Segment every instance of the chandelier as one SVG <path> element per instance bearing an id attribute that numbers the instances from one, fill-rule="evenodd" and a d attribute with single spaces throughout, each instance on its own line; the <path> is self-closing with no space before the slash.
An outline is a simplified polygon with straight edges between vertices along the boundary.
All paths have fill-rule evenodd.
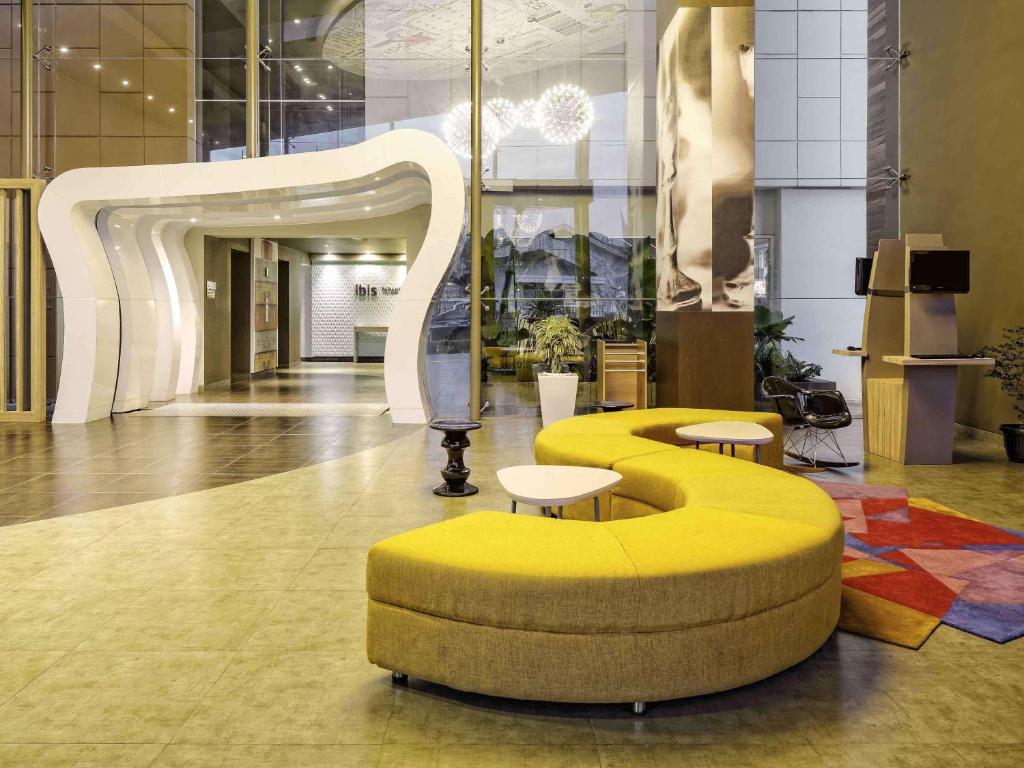
<path id="1" fill-rule="evenodd" d="M 527 209 L 520 213 L 511 211 L 507 212 L 500 208 L 495 210 L 494 217 L 494 229 L 495 245 L 499 246 L 509 239 L 518 251 L 522 251 L 528 248 L 539 233 L 543 222 L 542 212 L 537 209 Z"/>
<path id="2" fill-rule="evenodd" d="M 570 144 L 579 141 L 589 132 L 594 120 L 594 108 L 589 95 L 581 87 L 567 83 L 561 83 L 550 88 L 542 95 L 538 103 L 537 115 L 538 127 L 547 140 L 557 144 Z"/>
<path id="3" fill-rule="evenodd" d="M 472 155 L 471 126 L 471 104 L 467 101 L 459 104 L 451 110 L 444 122 L 442 130 L 446 142 L 458 156 L 469 159 Z M 495 113 L 485 104 L 481 111 L 482 143 L 482 154 L 486 156 L 494 152 L 497 144 L 503 136 L 502 126 Z"/>
<path id="4" fill-rule="evenodd" d="M 581 87 L 568 83 L 560 83 L 546 90 L 538 100 L 526 99 L 517 104 L 504 97 L 489 99 L 483 106 L 481 114 L 482 132 L 482 155 L 492 154 L 500 141 L 518 127 L 538 129 L 547 141 L 557 144 L 571 144 L 581 140 L 589 133 L 594 121 L 594 108 L 590 96 Z M 456 154 L 464 158 L 471 158 L 471 102 L 462 102 L 450 111 L 443 124 L 443 133 L 445 140 Z"/>

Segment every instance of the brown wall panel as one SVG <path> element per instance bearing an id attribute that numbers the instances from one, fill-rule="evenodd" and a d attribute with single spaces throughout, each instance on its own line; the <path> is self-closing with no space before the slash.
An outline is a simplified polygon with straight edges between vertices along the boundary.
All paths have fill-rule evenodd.
<path id="1" fill-rule="evenodd" d="M 1021 96 L 1021 3 L 1017 0 L 987 0 L 968 4 L 959 0 L 902 0 L 902 41 L 912 52 L 901 74 L 901 143 L 903 166 L 912 174 L 901 199 L 901 228 L 904 233 L 928 232 L 943 233 L 947 247 L 972 250 L 972 288 L 969 294 L 957 297 L 960 352 L 968 353 L 999 339 L 1002 328 L 1024 323 L 1024 260 L 1021 256 L 1019 231 L 1020 201 L 1024 199 L 1024 141 L 1020 140 L 1024 117 L 1024 101 Z M 957 421 L 991 431 L 1001 423 L 1016 421 L 1009 401 L 996 382 L 976 370 L 964 370 L 959 377 Z"/>

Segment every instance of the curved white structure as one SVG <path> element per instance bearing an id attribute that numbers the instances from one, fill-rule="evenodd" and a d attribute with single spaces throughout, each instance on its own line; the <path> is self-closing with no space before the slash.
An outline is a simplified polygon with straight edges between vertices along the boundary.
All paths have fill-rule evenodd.
<path id="1" fill-rule="evenodd" d="M 189 229 L 210 227 L 265 231 L 275 225 L 315 224 L 391 215 L 428 202 L 431 206 L 429 226 L 418 254 L 409 254 L 410 265 L 393 314 L 385 352 L 385 388 L 394 422 L 423 424 L 431 416 L 424 373 L 422 336 L 430 304 L 458 246 L 464 220 L 465 187 L 458 161 L 441 139 L 420 130 L 395 130 L 349 148 L 313 153 L 210 163 L 79 169 L 64 173 L 47 186 L 39 206 L 39 225 L 53 262 L 64 302 L 64 352 L 54 422 L 84 422 L 196 391 L 202 347 L 202 300 L 184 240 Z"/>

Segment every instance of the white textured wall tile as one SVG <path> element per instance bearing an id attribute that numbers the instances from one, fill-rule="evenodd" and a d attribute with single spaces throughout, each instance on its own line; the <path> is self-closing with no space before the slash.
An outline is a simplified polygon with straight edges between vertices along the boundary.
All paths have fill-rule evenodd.
<path id="1" fill-rule="evenodd" d="M 866 178 L 866 141 L 842 141 L 841 146 L 841 173 L 844 179 L 857 178 L 862 179 Z"/>
<path id="2" fill-rule="evenodd" d="M 798 104 L 798 140 L 838 140 L 840 136 L 840 98 L 801 98 Z"/>
<path id="3" fill-rule="evenodd" d="M 793 141 L 784 142 L 780 141 L 755 141 L 755 177 L 759 180 L 793 178 L 797 177 L 797 142 Z"/>
<path id="4" fill-rule="evenodd" d="M 834 59 L 803 59 L 798 61 L 798 97 L 841 97 L 841 73 L 840 60 Z"/>
<path id="5" fill-rule="evenodd" d="M 841 15 L 841 51 L 844 56 L 867 56 L 867 13 L 862 11 L 843 11 Z"/>
<path id="6" fill-rule="evenodd" d="M 799 10 L 839 10 L 841 6 L 839 0 L 799 0 Z"/>
<path id="7" fill-rule="evenodd" d="M 867 60 L 842 60 L 841 65 L 841 138 L 845 140 L 866 140 L 867 128 Z"/>
<path id="8" fill-rule="evenodd" d="M 801 141 L 798 145 L 798 174 L 801 179 L 814 180 L 835 179 L 837 184 L 841 176 L 840 141 Z"/>
<path id="9" fill-rule="evenodd" d="M 755 0 L 755 9 L 759 11 L 763 10 L 767 11 L 778 10 L 796 10 L 798 6 L 797 0 Z"/>
<path id="10" fill-rule="evenodd" d="M 800 12 L 799 16 L 798 31 L 798 53 L 801 58 L 838 58 L 840 54 L 840 14 L 827 12 Z"/>
<path id="11" fill-rule="evenodd" d="M 797 12 L 757 12 L 755 20 L 755 49 L 758 54 L 790 54 L 795 55 L 797 51 Z"/>
<path id="12" fill-rule="evenodd" d="M 311 269 L 311 352 L 314 357 L 350 357 L 353 353 L 353 341 L 352 330 L 354 326 L 388 326 L 397 300 L 397 294 L 385 294 L 380 289 L 385 287 L 399 289 L 404 281 L 406 273 L 406 265 L 384 265 L 328 263 L 315 263 Z M 360 339 L 360 354 L 367 356 L 382 356 L 384 348 L 383 335 L 366 336 Z M 377 288 L 378 296 L 356 297 L 356 285 L 363 285 Z"/>
<path id="13" fill-rule="evenodd" d="M 755 63 L 755 138 L 759 140 L 792 140 L 797 138 L 797 64 L 796 60 L 758 59 Z"/>

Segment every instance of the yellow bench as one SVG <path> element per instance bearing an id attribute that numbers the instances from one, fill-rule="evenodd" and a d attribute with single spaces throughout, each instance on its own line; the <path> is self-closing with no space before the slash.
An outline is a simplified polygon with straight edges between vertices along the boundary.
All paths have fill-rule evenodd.
<path id="1" fill-rule="evenodd" d="M 541 430 L 534 443 L 537 462 L 610 467 L 625 478 L 602 506 L 607 523 L 586 522 L 593 506 L 580 504 L 578 519 L 559 520 L 498 512 L 473 513 L 388 538 L 371 547 L 367 567 L 369 660 L 384 668 L 468 691 L 525 699 L 572 702 L 644 702 L 710 693 L 757 681 L 805 659 L 825 642 L 838 622 L 843 531 L 837 506 L 823 491 L 805 479 L 743 459 L 673 445 L 677 426 L 712 420 L 754 420 L 781 434 L 781 424 L 776 415 L 681 409 L 654 409 L 575 417 Z M 765 460 L 781 464 L 781 438 L 761 454 Z"/>

